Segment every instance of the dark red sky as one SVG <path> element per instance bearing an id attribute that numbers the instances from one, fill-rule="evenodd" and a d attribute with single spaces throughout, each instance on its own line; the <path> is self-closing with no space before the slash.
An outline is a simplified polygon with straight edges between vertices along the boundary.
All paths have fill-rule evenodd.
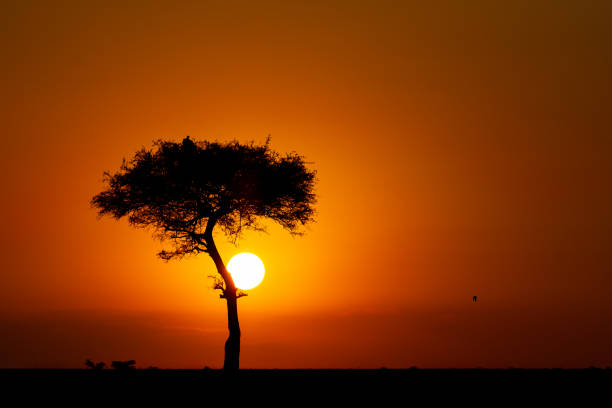
<path id="1" fill-rule="evenodd" d="M 124 222 L 97 220 L 88 200 L 102 189 L 102 171 L 118 169 L 122 159 L 156 139 L 264 140 L 271 133 L 273 149 L 302 153 L 318 172 L 318 222 L 299 240 L 272 225 L 269 234 L 249 233 L 237 248 L 217 237 L 225 260 L 241 250 L 259 254 L 268 269 L 264 282 L 239 304 L 243 337 L 242 367 L 543 367 L 579 367 L 612 364 L 611 236 L 612 70 L 612 7 L 608 1 L 481 1 L 418 4 L 411 2 L 195 2 L 55 2 L 9 1 L 2 4 L 2 173 L 0 269 L 0 367 L 80 367 L 83 360 L 136 359 L 139 366 L 182 367 L 220 366 L 225 335 L 224 307 L 207 276 L 215 271 L 211 260 L 202 257 L 167 264 L 154 257 L 160 246 L 146 231 L 133 230 Z"/>

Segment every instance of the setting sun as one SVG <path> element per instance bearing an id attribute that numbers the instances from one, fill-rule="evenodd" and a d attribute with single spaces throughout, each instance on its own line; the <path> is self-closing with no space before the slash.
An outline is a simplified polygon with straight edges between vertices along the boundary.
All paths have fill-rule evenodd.
<path id="1" fill-rule="evenodd" d="M 227 265 L 227 269 L 231 275 L 237 288 L 245 290 L 253 288 L 260 284 L 264 277 L 265 271 L 264 264 L 256 255 L 249 253 L 240 253 L 231 258 Z"/>

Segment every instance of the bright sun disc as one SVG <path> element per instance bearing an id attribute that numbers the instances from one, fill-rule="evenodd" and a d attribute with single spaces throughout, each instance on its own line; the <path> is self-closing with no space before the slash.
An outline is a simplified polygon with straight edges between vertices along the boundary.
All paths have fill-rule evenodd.
<path id="1" fill-rule="evenodd" d="M 231 275 L 237 288 L 245 290 L 253 288 L 260 284 L 264 277 L 265 271 L 264 264 L 256 255 L 249 253 L 240 253 L 231 258 L 227 265 L 227 270 Z"/>

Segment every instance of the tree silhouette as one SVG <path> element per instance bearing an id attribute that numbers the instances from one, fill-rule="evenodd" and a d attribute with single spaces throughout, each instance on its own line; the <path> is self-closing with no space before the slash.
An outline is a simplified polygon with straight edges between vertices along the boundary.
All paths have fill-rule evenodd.
<path id="1" fill-rule="evenodd" d="M 180 143 L 158 140 L 152 150 L 140 149 L 130 161 L 124 160 L 120 170 L 114 174 L 104 173 L 104 180 L 108 188 L 92 198 L 91 203 L 101 216 L 108 215 L 118 220 L 126 216 L 131 226 L 151 229 L 158 239 L 173 243 L 171 248 L 160 252 L 158 256 L 166 261 L 204 252 L 212 258 L 220 277 L 214 287 L 221 290 L 227 304 L 229 336 L 225 344 L 224 370 L 235 370 L 239 369 L 240 331 L 237 310 L 237 298 L 243 294 L 238 292 L 215 244 L 213 233 L 220 229 L 234 244 L 246 229 L 264 230 L 261 219 L 272 219 L 293 234 L 302 235 L 302 226 L 313 220 L 316 197 L 314 193 L 315 171 L 307 168 L 302 156 L 295 153 L 281 155 L 271 150 L 269 138 L 264 145 L 242 144 L 236 141 L 225 143 L 191 140 L 188 136 Z"/>

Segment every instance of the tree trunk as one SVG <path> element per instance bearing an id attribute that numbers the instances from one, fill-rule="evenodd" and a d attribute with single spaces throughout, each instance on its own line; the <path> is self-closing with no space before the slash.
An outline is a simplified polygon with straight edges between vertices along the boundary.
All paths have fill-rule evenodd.
<path id="1" fill-rule="evenodd" d="M 235 289 L 231 291 L 226 290 L 226 296 L 228 316 L 228 322 L 229 336 L 225 344 L 225 349 L 224 370 L 229 371 L 235 371 L 239 369 L 240 339 L 241 335 L 237 312 L 237 300 L 236 291 Z"/>
<path id="2" fill-rule="evenodd" d="M 239 369 L 240 339 L 241 335 L 238 317 L 237 306 L 237 290 L 231 276 L 227 270 L 217 249 L 212 236 L 212 227 L 208 228 L 205 238 L 208 252 L 215 264 L 218 272 L 225 282 L 224 296 L 227 302 L 228 322 L 229 336 L 225 344 L 224 370 L 229 371 L 235 371 Z"/>

